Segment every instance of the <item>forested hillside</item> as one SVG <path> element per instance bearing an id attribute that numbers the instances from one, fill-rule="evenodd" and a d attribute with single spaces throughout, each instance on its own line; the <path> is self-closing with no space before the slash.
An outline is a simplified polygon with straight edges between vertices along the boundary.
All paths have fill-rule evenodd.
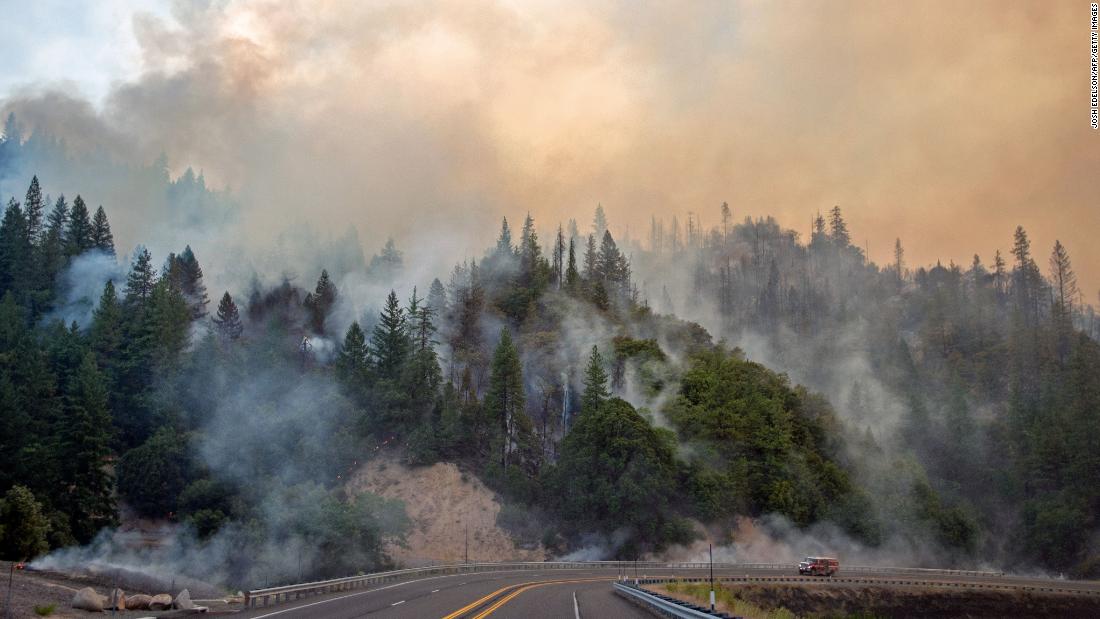
<path id="1" fill-rule="evenodd" d="M 620 248 L 600 208 L 589 233 L 571 221 L 542 238 L 530 215 L 515 232 L 505 218 L 492 248 L 430 281 L 410 281 L 402 251 L 391 241 L 369 263 L 337 260 L 303 284 L 292 276 L 261 273 L 237 289 L 211 291 L 192 247 L 155 257 L 143 247 L 119 257 L 105 207 L 91 208 L 82 197 L 47 199 L 35 176 L 24 194 L 9 198 L 0 231 L 0 549 L 6 557 L 29 558 L 62 547 L 93 543 L 97 553 L 112 553 L 100 534 L 126 514 L 180 524 L 176 568 L 235 586 L 369 570 L 388 564 L 382 540 L 400 538 L 408 523 L 401 504 L 344 490 L 349 474 L 380 450 L 394 450 L 412 465 L 454 461 L 500 492 L 548 550 L 561 554 L 595 544 L 610 558 L 650 556 L 708 533 L 724 543 L 737 516 L 780 518 L 801 530 L 825 525 L 865 548 L 927 547 L 926 559 L 961 565 L 1016 562 L 1091 573 L 1097 553 L 1091 544 L 1100 494 L 1088 481 L 1100 473 L 1100 357 L 1094 321 L 1073 290 L 1069 258 L 1055 250 L 1053 279 L 1043 278 L 1021 229 L 1017 234 L 1013 265 L 905 269 L 899 244 L 897 265 L 881 270 L 851 244 L 838 209 L 829 229 L 821 219 L 808 246 L 770 221 L 748 221 L 702 233 L 693 222 L 686 241 L 654 224 L 652 247 Z M 103 275 L 86 321 L 71 321 L 74 285 Z M 843 361 L 864 354 L 871 368 L 856 376 Z M 361 299 L 363 278 L 390 294 Z M 761 364 L 778 365 L 828 398 Z M 163 178 L 158 190 L 168 195 L 185 180 Z M 676 317 L 673 293 L 684 314 L 711 329 Z M 201 186 L 198 204 L 218 204 Z M 837 382 L 847 384 L 835 413 Z"/>
<path id="2" fill-rule="evenodd" d="M 1095 445 L 1100 438 L 1100 319 L 1087 299 L 1096 297 L 1079 289 L 1067 248 L 1057 241 L 1049 253 L 1033 248 L 1023 227 L 986 261 L 976 253 L 969 265 L 908 266 L 901 238 L 892 241 L 894 261 L 880 268 L 855 246 L 839 206 L 814 218 L 808 244 L 766 217 L 735 224 L 728 204 L 714 214 L 720 225 L 706 230 L 693 217 L 682 233 L 678 222 L 653 220 L 648 241 L 633 248 L 635 259 L 651 290 L 665 290 L 657 306 L 692 318 L 830 397 L 845 423 L 849 452 L 865 472 L 880 469 L 880 454 L 912 457 L 926 469 L 929 483 L 948 501 L 961 507 L 977 525 L 973 542 L 979 556 L 1031 562 L 1049 568 L 1095 574 L 1100 493 L 1092 481 L 1100 471 Z"/>

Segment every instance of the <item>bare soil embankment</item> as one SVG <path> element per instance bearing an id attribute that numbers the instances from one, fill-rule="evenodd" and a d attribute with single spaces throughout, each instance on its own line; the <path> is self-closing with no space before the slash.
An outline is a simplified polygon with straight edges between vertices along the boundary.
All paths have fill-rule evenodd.
<path id="1" fill-rule="evenodd" d="M 410 567 L 439 562 L 462 562 L 465 557 L 467 531 L 470 561 L 541 561 L 546 557 L 543 548 L 521 548 L 510 534 L 496 523 L 501 507 L 500 498 L 474 476 L 464 473 L 454 463 L 440 463 L 425 467 L 409 467 L 401 464 L 396 455 L 384 455 L 362 466 L 348 482 L 347 490 L 352 493 L 367 491 L 389 498 L 403 501 L 412 524 L 404 547 L 392 543 L 386 550 L 398 564 Z"/>

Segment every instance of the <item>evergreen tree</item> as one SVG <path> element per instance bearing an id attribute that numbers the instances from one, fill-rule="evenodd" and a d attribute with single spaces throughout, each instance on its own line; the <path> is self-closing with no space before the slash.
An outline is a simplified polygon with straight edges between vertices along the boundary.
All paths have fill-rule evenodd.
<path id="1" fill-rule="evenodd" d="M 374 364 L 377 369 L 379 377 L 392 380 L 397 380 L 408 358 L 409 348 L 408 326 L 404 309 L 400 307 L 395 291 L 391 290 L 387 298 L 385 306 L 381 312 L 379 321 L 372 331 L 371 342 L 371 351 L 374 357 Z"/>
<path id="2" fill-rule="evenodd" d="M 412 341 L 412 349 L 407 369 L 406 386 L 414 413 L 424 421 L 431 414 L 442 378 L 437 355 L 434 347 L 437 343 L 434 339 L 436 328 L 433 321 L 434 311 L 430 306 L 422 303 L 416 297 L 415 287 L 408 308 L 409 335 Z"/>
<path id="3" fill-rule="evenodd" d="M 119 302 L 113 281 L 108 280 L 104 287 L 98 306 L 94 312 L 89 337 L 92 350 L 95 354 L 100 366 L 106 371 L 108 378 L 114 378 L 114 369 L 119 361 L 123 345 L 123 321 L 122 308 Z"/>
<path id="4" fill-rule="evenodd" d="M 584 268 L 583 277 L 586 284 L 590 285 L 597 280 L 599 276 L 598 269 L 598 255 L 596 247 L 595 239 L 593 235 L 588 235 L 584 259 Z"/>
<path id="5" fill-rule="evenodd" d="M 40 246 L 39 261 L 38 288 L 46 297 L 51 296 L 56 286 L 56 281 L 59 274 L 64 267 L 67 254 L 65 234 L 68 220 L 68 207 L 62 194 L 58 199 L 46 219 L 46 226 Z"/>
<path id="6" fill-rule="evenodd" d="M 900 238 L 896 238 L 894 249 L 894 256 L 893 271 L 899 283 L 904 279 L 904 250 Z"/>
<path id="7" fill-rule="evenodd" d="M 508 222 L 506 217 L 503 216 L 500 234 L 499 234 L 496 246 L 496 253 L 498 256 L 505 255 L 511 255 L 515 252 L 512 242 L 512 236 Z"/>
<path id="8" fill-rule="evenodd" d="M 537 235 L 532 217 L 528 214 L 525 220 L 521 236 L 521 243 L 519 249 L 522 285 L 529 287 L 537 284 L 537 272 L 543 261 Z"/>
<path id="9" fill-rule="evenodd" d="M 102 206 L 99 206 L 92 221 L 91 242 L 93 247 L 113 257 L 116 255 L 113 235 L 105 211 Z"/>
<path id="10" fill-rule="evenodd" d="M 437 277 L 431 283 L 426 303 L 428 307 L 435 316 L 444 316 L 447 312 L 446 291 L 443 285 Z"/>
<path id="11" fill-rule="evenodd" d="M 191 315 L 191 320 L 200 320 L 206 316 L 210 299 L 207 295 L 206 285 L 202 279 L 202 268 L 188 244 L 175 260 L 179 270 L 179 291 L 187 301 L 187 305 Z"/>
<path id="12" fill-rule="evenodd" d="M 396 247 L 394 240 L 392 238 L 388 238 L 381 253 L 372 257 L 368 270 L 371 277 L 379 281 L 386 282 L 393 282 L 400 273 L 403 266 L 403 255 Z"/>
<path id="13" fill-rule="evenodd" d="M 594 212 L 593 227 L 593 238 L 602 238 L 608 229 L 608 223 L 602 204 L 598 204 Z"/>
<path id="14" fill-rule="evenodd" d="M 844 220 L 839 206 L 835 206 L 830 210 L 829 227 L 829 237 L 838 247 L 848 247 L 850 244 L 850 235 L 845 220 Z"/>
<path id="15" fill-rule="evenodd" d="M 370 353 L 366 341 L 366 337 L 358 322 L 354 321 L 347 329 L 343 343 L 338 353 L 335 363 L 336 377 L 347 387 L 355 389 L 362 389 L 365 385 L 369 373 Z"/>
<path id="16" fill-rule="evenodd" d="M 145 247 L 139 247 L 136 252 L 136 256 L 127 279 L 125 294 L 126 305 L 131 308 L 143 308 L 150 298 L 157 280 L 155 270 L 152 263 L 152 256 Z"/>
<path id="17" fill-rule="evenodd" d="M 86 353 L 68 390 L 66 418 L 63 428 L 61 451 L 65 456 L 62 468 L 63 474 L 62 483 L 69 489 L 64 498 L 63 510 L 68 514 L 72 533 L 80 543 L 88 543 L 101 528 L 115 524 L 116 520 L 114 500 L 112 494 L 112 478 L 106 467 L 106 459 L 110 453 L 108 445 L 111 424 L 105 377 L 98 371 L 93 353 Z"/>
<path id="18" fill-rule="evenodd" d="M 726 239 L 729 235 L 732 218 L 731 210 L 727 202 L 723 202 L 721 206 L 721 212 L 722 238 Z"/>
<path id="19" fill-rule="evenodd" d="M 525 412 L 525 399 L 523 379 L 519 356 L 507 329 L 503 329 L 500 341 L 496 349 L 492 360 L 489 390 L 486 395 L 484 404 L 487 416 L 497 424 L 498 428 L 494 442 L 499 450 L 501 467 L 506 469 L 509 465 L 509 457 L 523 442 L 526 434 L 530 428 L 530 421 Z"/>
<path id="20" fill-rule="evenodd" d="M 608 376 L 604 368 L 603 358 L 598 351 L 598 347 L 594 345 L 585 372 L 584 386 L 585 387 L 581 402 L 581 413 L 589 413 L 598 409 L 611 396 L 608 386 Z"/>
<path id="21" fill-rule="evenodd" d="M 163 371 L 176 369 L 189 342 L 191 311 L 188 303 L 180 290 L 170 284 L 169 280 L 163 279 L 155 284 L 149 298 L 149 315 L 142 336 L 152 347 L 154 368 Z"/>
<path id="22" fill-rule="evenodd" d="M 88 210 L 82 198 L 78 195 L 75 199 L 71 209 L 68 214 L 68 226 L 65 236 L 67 244 L 67 255 L 76 256 L 93 247 L 93 241 L 92 236 L 93 230 Z"/>
<path id="23" fill-rule="evenodd" d="M 565 266 L 565 255 L 566 249 L 563 228 L 559 223 L 553 254 L 553 258 L 552 269 L 557 289 L 561 290 L 564 284 Z"/>
<path id="24" fill-rule="evenodd" d="M 0 225 L 0 294 L 12 290 L 20 303 L 26 297 L 29 281 L 32 274 L 32 246 L 28 234 L 27 223 L 19 203 L 11 198 Z"/>
<path id="25" fill-rule="evenodd" d="M 31 243 L 37 246 L 41 241 L 43 234 L 43 229 L 44 205 L 39 183 L 36 174 L 32 179 L 31 183 L 27 191 L 23 205 L 27 225 L 28 235 Z"/>
<path id="26" fill-rule="evenodd" d="M 22 485 L 13 485 L 0 500 L 0 557 L 10 561 L 25 561 L 44 553 L 49 549 L 47 538 L 50 527 L 41 505 L 30 490 Z"/>
<path id="27" fill-rule="evenodd" d="M 243 325 L 236 305 L 228 291 L 225 291 L 219 305 L 213 321 L 216 330 L 222 338 L 230 341 L 239 339 L 243 332 Z"/>
<path id="28" fill-rule="evenodd" d="M 46 220 L 46 225 L 47 233 L 56 233 L 56 237 L 64 241 L 65 230 L 67 229 L 69 218 L 69 208 L 63 193 L 58 198 L 55 203 Z"/>
<path id="29" fill-rule="evenodd" d="M 323 334 L 325 320 L 335 305 L 337 297 L 337 288 L 330 278 L 326 270 L 322 270 L 314 291 L 307 299 L 306 305 L 311 310 L 311 324 L 314 331 L 319 334 Z"/>
<path id="30" fill-rule="evenodd" d="M 1067 251 L 1060 241 L 1056 240 L 1049 262 L 1050 268 L 1050 277 L 1054 292 L 1055 312 L 1060 318 L 1068 323 L 1071 321 L 1075 303 L 1080 298 L 1080 291 L 1077 285 L 1077 278 L 1075 274 Z"/>
<path id="31" fill-rule="evenodd" d="M 579 291 L 580 281 L 580 276 L 577 269 L 575 249 L 575 243 L 572 237 L 569 242 L 568 259 L 565 277 L 565 281 L 566 289 L 571 293 L 575 294 Z"/>

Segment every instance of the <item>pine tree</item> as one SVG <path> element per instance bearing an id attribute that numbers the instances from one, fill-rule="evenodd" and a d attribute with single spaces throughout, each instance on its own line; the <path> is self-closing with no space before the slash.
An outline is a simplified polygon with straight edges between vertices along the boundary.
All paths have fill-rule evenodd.
<path id="1" fill-rule="evenodd" d="M 535 284 L 536 274 L 540 264 L 543 260 L 537 234 L 532 217 L 529 213 L 525 218 L 519 249 L 522 284 L 528 286 Z"/>
<path id="2" fill-rule="evenodd" d="M 513 255 L 515 250 L 512 244 L 512 236 L 508 222 L 506 217 L 502 217 L 501 231 L 498 237 L 496 248 L 496 253 L 498 256 L 503 255 Z"/>
<path id="3" fill-rule="evenodd" d="M 830 210 L 829 227 L 829 237 L 838 247 L 846 247 L 850 245 L 850 236 L 847 225 L 843 217 L 839 206 L 835 206 Z"/>
<path id="4" fill-rule="evenodd" d="M 76 256 L 93 247 L 92 233 L 93 231 L 88 209 L 80 195 L 75 198 L 71 209 L 68 214 L 68 227 L 66 232 L 67 252 L 68 256 Z"/>
<path id="5" fill-rule="evenodd" d="M 1068 322 L 1071 322 L 1074 306 L 1080 296 L 1076 275 L 1073 270 L 1068 252 L 1058 239 L 1056 241 L 1049 261 L 1051 282 L 1054 289 L 1055 299 L 1055 312 Z"/>
<path id="6" fill-rule="evenodd" d="M 625 285 L 623 269 L 625 260 L 618 248 L 610 232 L 605 231 L 596 260 L 596 274 L 597 278 L 606 282 L 608 286 L 619 291 Z"/>
<path id="7" fill-rule="evenodd" d="M 40 244 L 43 234 L 43 227 L 44 206 L 39 183 L 37 176 L 34 176 L 27 191 L 23 205 L 24 213 L 27 223 L 28 236 L 32 244 L 36 246 Z"/>
<path id="8" fill-rule="evenodd" d="M 207 307 L 209 300 L 203 278 L 203 272 L 190 246 L 188 244 L 184 250 L 176 259 L 175 264 L 179 270 L 179 274 L 177 278 L 179 289 L 182 295 L 187 302 L 192 320 L 199 320 L 207 315 Z"/>
<path id="9" fill-rule="evenodd" d="M 71 531 L 80 543 L 90 542 L 98 530 L 117 521 L 112 489 L 113 481 L 105 466 L 110 451 L 109 446 L 111 421 L 109 412 L 106 380 L 97 367 L 93 353 L 86 353 L 68 390 L 66 417 L 62 432 L 61 453 L 65 454 L 62 483 L 69 489 L 64 498 L 64 511 L 69 515 Z"/>
<path id="10" fill-rule="evenodd" d="M 372 257 L 368 270 L 369 274 L 376 280 L 389 283 L 394 281 L 396 277 L 400 274 L 403 267 L 403 253 L 397 249 L 393 238 L 388 238 L 381 253 Z"/>
<path id="11" fill-rule="evenodd" d="M 723 239 L 728 238 L 731 227 L 732 216 L 730 208 L 727 202 L 723 202 L 721 206 L 721 215 L 722 235 Z"/>
<path id="12" fill-rule="evenodd" d="M 46 220 L 46 226 L 47 234 L 55 234 L 57 238 L 64 242 L 65 240 L 65 232 L 67 228 L 69 217 L 69 208 L 63 193 L 58 198 L 55 203 Z"/>
<path id="13" fill-rule="evenodd" d="M 525 397 L 523 380 L 519 357 L 508 330 L 503 328 L 499 344 L 494 353 L 491 365 L 490 385 L 484 403 L 486 414 L 497 424 L 498 432 L 494 442 L 499 444 L 501 466 L 506 469 L 509 464 L 509 456 L 515 449 L 520 440 L 524 428 L 530 424 L 525 412 Z"/>
<path id="14" fill-rule="evenodd" d="M 152 256 L 145 247 L 138 247 L 136 256 L 127 279 L 125 294 L 126 305 L 132 308 L 137 307 L 144 307 L 150 298 L 157 280 L 155 270 L 152 263 Z"/>
<path id="15" fill-rule="evenodd" d="M 335 364 L 336 377 L 348 388 L 358 389 L 363 387 L 369 372 L 369 357 L 370 353 L 366 341 L 366 337 L 358 322 L 356 321 L 350 325 L 345 334 L 344 341 L 339 351 Z"/>
<path id="16" fill-rule="evenodd" d="M 434 311 L 431 306 L 420 302 L 416 297 L 415 287 L 408 308 L 409 334 L 412 346 L 408 368 L 406 388 L 411 395 L 411 402 L 414 413 L 424 422 L 430 415 L 442 378 L 437 356 L 434 347 L 437 343 L 434 339 L 436 328 L 433 321 Z"/>
<path id="17" fill-rule="evenodd" d="M 104 287 L 98 306 L 94 312 L 89 337 L 92 350 L 95 354 L 100 367 L 104 368 L 109 379 L 113 378 L 115 374 L 114 369 L 119 362 L 123 344 L 123 318 L 122 311 L 113 282 L 109 280 Z"/>
<path id="18" fill-rule="evenodd" d="M 593 227 L 593 236 L 596 238 L 602 238 L 608 227 L 608 223 L 602 204 L 598 204 L 594 212 Z"/>
<path id="19" fill-rule="evenodd" d="M 326 270 L 322 270 L 314 291 L 307 299 L 306 305 L 311 310 L 311 322 L 313 330 L 319 334 L 323 334 L 325 320 L 335 305 L 338 293 L 336 286 L 331 280 Z"/>
<path id="20" fill-rule="evenodd" d="M 894 250 L 894 261 L 893 268 L 895 276 L 900 283 L 904 279 L 904 250 L 901 243 L 900 238 L 896 238 Z"/>
<path id="21" fill-rule="evenodd" d="M 1053 311 L 1056 345 L 1056 349 L 1059 360 L 1064 362 L 1067 358 L 1074 329 L 1073 321 L 1074 313 L 1074 308 L 1081 295 L 1077 283 L 1077 277 L 1073 270 L 1068 252 L 1058 239 L 1056 240 L 1049 261 L 1051 283 L 1054 296 Z"/>
<path id="22" fill-rule="evenodd" d="M 99 206 L 92 221 L 91 239 L 92 247 L 113 257 L 116 255 L 113 235 L 105 211 L 102 206 Z"/>
<path id="23" fill-rule="evenodd" d="M 558 290 L 563 288 L 565 281 L 565 258 L 566 248 L 563 228 L 559 223 L 555 244 L 553 259 L 553 270 Z"/>
<path id="24" fill-rule="evenodd" d="M 591 285 L 598 277 L 598 257 L 594 235 L 588 235 L 584 259 L 584 268 L 583 277 L 586 284 Z"/>
<path id="25" fill-rule="evenodd" d="M 381 378 L 397 380 L 408 358 L 409 348 L 408 325 L 404 309 L 400 307 L 396 294 L 392 289 L 387 298 L 385 306 L 381 312 L 379 321 L 372 331 L 371 342 L 371 351 L 374 357 L 374 364 Z"/>
<path id="26" fill-rule="evenodd" d="M 426 303 L 433 313 L 433 315 L 440 316 L 446 315 L 447 311 L 446 291 L 443 285 L 438 278 L 434 278 L 430 286 Z"/>
<path id="27" fill-rule="evenodd" d="M 566 288 L 570 293 L 575 294 L 579 291 L 580 280 L 580 276 L 577 269 L 575 249 L 575 242 L 572 237 L 569 242 L 568 259 L 565 277 L 565 282 Z"/>
<path id="28" fill-rule="evenodd" d="M 603 358 L 594 344 L 585 373 L 584 385 L 585 387 L 581 402 L 581 413 L 589 413 L 598 409 L 611 396 L 608 386 L 608 376 L 603 365 Z"/>
<path id="29" fill-rule="evenodd" d="M 222 298 L 219 303 L 215 317 L 212 319 L 218 334 L 223 338 L 230 341 L 239 339 L 243 332 L 243 326 L 238 309 L 229 292 L 225 291 Z"/>
<path id="30" fill-rule="evenodd" d="M 0 294 L 10 290 L 14 292 L 17 299 L 22 302 L 28 290 L 29 281 L 32 274 L 32 246 L 28 234 L 27 223 L 19 203 L 11 198 L 0 225 Z"/>
<path id="31" fill-rule="evenodd" d="M 191 312 L 187 301 L 180 290 L 170 284 L 167 279 L 162 279 L 155 284 L 149 299 L 149 312 L 146 335 L 152 345 L 154 367 L 163 370 L 176 368 L 181 357 L 189 342 Z"/>

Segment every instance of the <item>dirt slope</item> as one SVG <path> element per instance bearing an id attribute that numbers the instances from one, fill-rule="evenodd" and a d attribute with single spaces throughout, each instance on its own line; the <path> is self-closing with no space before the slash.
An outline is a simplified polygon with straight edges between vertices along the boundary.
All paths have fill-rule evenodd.
<path id="1" fill-rule="evenodd" d="M 501 504 L 496 494 L 475 477 L 464 473 L 454 464 L 440 463 L 427 467 L 410 468 L 401 464 L 395 455 L 390 454 L 371 461 L 354 474 L 348 482 L 348 492 L 369 491 L 385 497 L 404 501 L 412 526 L 407 537 L 407 548 L 391 545 L 388 550 L 395 561 L 405 566 L 416 566 L 436 562 L 461 562 L 464 557 L 464 534 L 468 530 L 470 561 L 544 560 L 545 553 L 542 548 L 528 549 L 518 548 L 513 538 L 496 523 Z"/>

